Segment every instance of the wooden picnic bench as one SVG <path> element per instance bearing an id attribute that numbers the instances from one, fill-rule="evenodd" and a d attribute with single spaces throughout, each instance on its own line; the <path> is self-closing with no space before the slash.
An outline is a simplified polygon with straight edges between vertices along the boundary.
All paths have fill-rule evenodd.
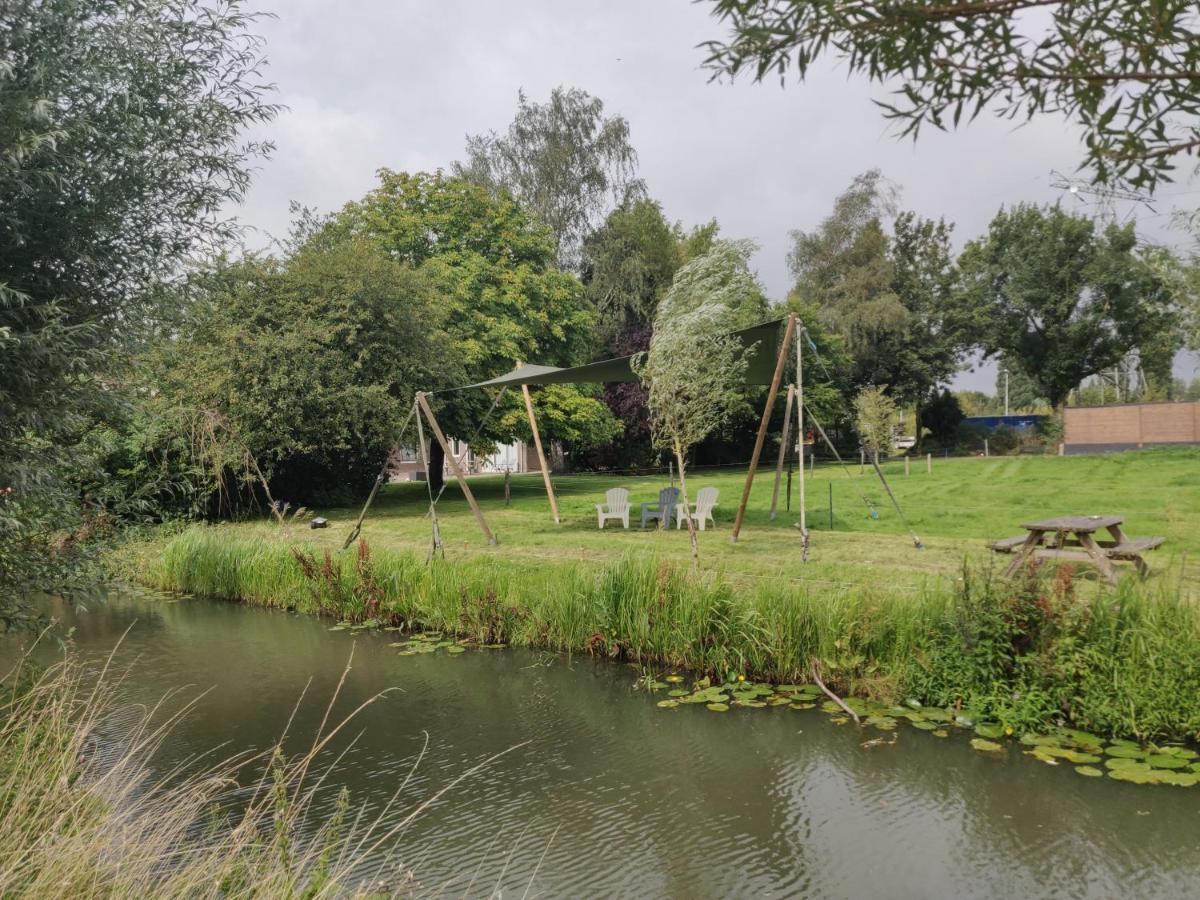
<path id="1" fill-rule="evenodd" d="M 1027 534 L 992 542 L 987 546 L 994 551 L 1015 554 L 1005 571 L 1005 577 L 1014 574 L 1031 558 L 1036 562 L 1048 559 L 1072 560 L 1090 563 L 1096 566 L 1112 585 L 1118 583 L 1113 561 L 1131 561 L 1143 578 L 1150 570 L 1141 554 L 1158 547 L 1166 540 L 1161 537 L 1129 538 L 1122 530 L 1123 516 L 1063 516 L 1024 524 Z M 1102 529 L 1107 531 L 1111 539 L 1098 540 L 1093 536 Z"/>

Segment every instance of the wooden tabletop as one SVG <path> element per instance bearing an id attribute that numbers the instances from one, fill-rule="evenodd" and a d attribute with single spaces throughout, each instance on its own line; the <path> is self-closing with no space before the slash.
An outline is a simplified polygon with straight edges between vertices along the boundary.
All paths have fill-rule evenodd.
<path id="1" fill-rule="evenodd" d="M 1110 526 L 1123 524 L 1124 518 L 1119 516 L 1062 516 L 1024 524 L 1021 527 L 1031 531 L 1068 531 L 1078 533 L 1091 533 Z"/>

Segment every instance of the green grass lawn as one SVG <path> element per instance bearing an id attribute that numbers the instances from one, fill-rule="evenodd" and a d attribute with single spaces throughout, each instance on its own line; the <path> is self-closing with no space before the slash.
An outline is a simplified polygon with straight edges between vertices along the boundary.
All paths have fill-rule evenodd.
<path id="1" fill-rule="evenodd" d="M 794 482 L 792 512 L 781 509 L 774 523 L 768 519 L 774 469 L 759 470 L 738 545 L 729 541 L 745 470 L 696 471 L 689 478 L 690 494 L 709 484 L 721 490 L 715 529 L 700 534 L 701 566 L 734 579 L 777 579 L 833 588 L 862 585 L 904 591 L 918 590 L 927 580 L 956 577 L 965 559 L 992 566 L 1004 562 L 985 549 L 986 541 L 1019 534 L 1021 522 L 1057 515 L 1123 515 L 1128 535 L 1166 537 L 1167 543 L 1148 557 L 1156 580 L 1170 572 L 1191 590 L 1200 585 L 1200 568 L 1194 560 L 1200 516 L 1200 449 L 1153 450 L 1089 457 L 1005 457 L 934 460 L 932 474 L 916 459 L 907 478 L 901 461 L 885 464 L 884 471 L 908 520 L 926 547 L 917 551 L 871 468 L 819 466 L 807 484 L 808 522 L 812 537 L 809 563 L 803 563 L 797 529 L 798 482 Z M 505 506 L 502 476 L 473 477 L 470 483 L 500 544 L 487 546 L 457 485 L 449 484 L 437 508 L 448 559 L 483 554 L 541 569 L 566 560 L 610 560 L 630 554 L 687 561 L 689 551 L 686 531 L 638 530 L 640 502 L 655 500 L 666 476 L 555 475 L 562 524 L 552 521 L 539 474 L 513 477 L 511 506 Z M 426 487 L 422 482 L 387 485 L 370 512 L 362 533 L 372 546 L 425 551 L 430 542 Z M 268 520 L 221 526 L 239 537 L 254 536 L 335 546 L 341 543 L 357 515 L 358 509 L 319 510 L 331 527 L 313 532 L 299 523 L 284 532 Z M 614 486 L 627 487 L 631 495 L 631 530 L 610 522 L 603 531 L 597 530 L 594 506 Z M 870 518 L 862 494 L 871 498 L 879 518 Z M 829 498 L 832 485 L 833 519 L 830 527 Z"/>

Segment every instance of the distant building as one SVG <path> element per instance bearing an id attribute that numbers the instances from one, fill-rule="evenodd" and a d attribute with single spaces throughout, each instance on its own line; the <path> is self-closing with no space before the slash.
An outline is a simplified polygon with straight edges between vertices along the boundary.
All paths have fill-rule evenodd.
<path id="1" fill-rule="evenodd" d="M 451 453 L 466 474 L 497 474 L 507 470 L 515 474 L 540 471 L 535 448 L 532 443 L 518 441 L 503 445 L 497 445 L 493 453 L 487 456 L 478 456 L 465 442 L 448 438 Z M 402 447 L 392 455 L 390 473 L 392 481 L 425 480 L 425 473 L 416 447 Z M 443 472 L 446 477 L 450 477 L 452 473 L 448 460 Z M 549 458 L 552 466 L 559 454 L 551 453 Z"/>
<path id="2" fill-rule="evenodd" d="M 1066 453 L 1089 453 L 1118 451 L 1152 446 L 1200 444 L 1200 402 L 1164 402 L 1158 403 L 1123 404 L 1092 407 L 1069 407 L 1064 410 L 1064 441 Z"/>

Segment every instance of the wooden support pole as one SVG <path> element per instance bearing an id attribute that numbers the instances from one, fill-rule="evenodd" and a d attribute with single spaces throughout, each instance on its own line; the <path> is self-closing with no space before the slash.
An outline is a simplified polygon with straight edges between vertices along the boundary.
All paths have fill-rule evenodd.
<path id="1" fill-rule="evenodd" d="M 769 517 L 772 522 L 776 518 L 778 501 L 784 465 L 789 447 L 789 440 L 792 410 L 795 399 L 795 385 L 789 385 L 787 394 L 785 418 L 777 462 Z M 789 477 L 792 470 L 789 469 Z"/>
<path id="2" fill-rule="evenodd" d="M 795 336 L 797 372 L 796 376 L 797 413 L 799 476 L 799 497 L 800 529 L 803 540 L 803 561 L 807 561 L 808 541 L 808 534 L 806 514 L 806 493 L 804 463 L 805 446 L 804 417 L 803 362 L 803 347 L 806 337 L 802 324 L 798 323 Z"/>
<path id="3" fill-rule="evenodd" d="M 906 454 L 904 458 L 904 471 L 905 477 L 909 477 L 910 473 L 910 457 Z"/>
<path id="4" fill-rule="evenodd" d="M 542 475 L 554 522 L 560 525 L 560 518 L 549 470 L 542 444 L 528 385 L 522 383 L 521 388 Z M 521 367 L 522 363 L 518 360 L 517 367 Z"/>
<path id="5" fill-rule="evenodd" d="M 932 456 L 931 452 L 927 452 L 927 474 L 932 474 Z"/>
<path id="6" fill-rule="evenodd" d="M 739 535 L 757 467 L 764 443 L 772 409 L 777 396 L 789 350 L 796 326 L 796 316 L 792 312 L 788 317 L 784 335 L 782 339 L 775 369 L 760 423 L 747 475 L 731 535 L 731 542 L 736 543 Z"/>
<path id="7" fill-rule="evenodd" d="M 445 437 L 427 401 L 426 396 L 423 392 L 418 392 L 416 396 L 418 404 L 430 426 L 449 464 L 488 543 L 493 545 L 498 542 L 486 522 L 482 512 L 468 484 L 457 459 L 452 454 Z"/>

